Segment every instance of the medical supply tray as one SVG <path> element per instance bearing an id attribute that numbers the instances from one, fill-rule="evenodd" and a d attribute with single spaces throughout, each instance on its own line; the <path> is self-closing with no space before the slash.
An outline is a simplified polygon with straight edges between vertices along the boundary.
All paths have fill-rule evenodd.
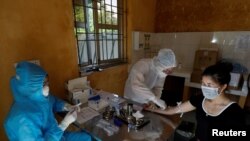
<path id="1" fill-rule="evenodd" d="M 140 119 L 141 121 L 141 122 L 134 125 L 134 128 L 137 130 L 143 127 L 149 123 L 150 123 L 150 122 L 149 118 L 145 117 L 144 117 Z M 123 108 L 121 111 L 120 109 L 120 115 L 115 115 L 115 117 L 119 119 L 125 123 L 125 124 L 129 124 L 128 123 L 126 116 L 126 112 Z"/>

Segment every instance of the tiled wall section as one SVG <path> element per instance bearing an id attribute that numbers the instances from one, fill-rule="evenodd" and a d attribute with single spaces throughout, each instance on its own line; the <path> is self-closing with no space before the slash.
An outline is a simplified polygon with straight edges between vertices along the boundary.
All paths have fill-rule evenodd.
<path id="1" fill-rule="evenodd" d="M 177 59 L 179 63 L 181 63 L 183 68 L 190 70 L 192 70 L 194 61 L 195 51 L 200 48 L 219 49 L 219 58 L 222 58 L 232 60 L 233 62 L 237 62 L 243 65 L 250 70 L 250 63 L 248 55 L 250 54 L 250 32 L 244 31 L 238 32 L 188 32 L 166 33 L 150 33 L 140 32 L 140 36 L 139 41 L 137 41 L 140 45 L 145 47 L 145 41 L 144 34 L 150 35 L 150 49 L 141 48 L 137 50 L 134 50 L 136 56 L 133 56 L 134 62 L 141 58 L 146 57 L 151 57 L 155 55 L 159 49 L 164 47 L 171 48 L 176 54 Z"/>

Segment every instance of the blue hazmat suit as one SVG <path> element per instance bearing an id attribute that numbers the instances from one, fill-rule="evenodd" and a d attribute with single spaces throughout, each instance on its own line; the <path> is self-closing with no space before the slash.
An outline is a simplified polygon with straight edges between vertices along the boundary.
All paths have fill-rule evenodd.
<path id="1" fill-rule="evenodd" d="M 87 133 L 82 131 L 76 132 L 71 132 L 63 131 L 58 125 L 57 121 L 54 116 L 54 113 L 57 112 L 63 111 L 64 106 L 65 102 L 55 97 L 50 94 L 47 98 L 42 94 L 43 84 L 47 74 L 41 67 L 35 64 L 23 61 L 17 64 L 16 69 L 16 75 L 11 78 L 10 84 L 14 100 L 13 104 L 4 122 L 4 126 L 7 136 L 10 141 L 73 141 L 80 141 L 78 140 L 87 141 L 91 141 L 91 135 Z"/>

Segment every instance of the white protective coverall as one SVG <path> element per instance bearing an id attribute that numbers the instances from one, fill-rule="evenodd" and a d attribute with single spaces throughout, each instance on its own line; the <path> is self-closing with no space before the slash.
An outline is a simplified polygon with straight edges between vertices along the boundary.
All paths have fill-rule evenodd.
<path id="1" fill-rule="evenodd" d="M 163 87 L 167 74 L 163 73 L 163 70 L 171 68 L 176 67 L 176 62 L 175 55 L 171 49 L 165 49 L 167 48 L 159 50 L 158 56 L 157 56 L 151 59 L 142 59 L 137 62 L 131 69 L 130 73 L 126 82 L 124 92 L 124 97 L 131 100 L 142 104 L 147 103 L 150 101 L 154 102 L 157 105 L 163 109 L 165 109 L 166 105 L 164 101 L 160 99 Z"/>

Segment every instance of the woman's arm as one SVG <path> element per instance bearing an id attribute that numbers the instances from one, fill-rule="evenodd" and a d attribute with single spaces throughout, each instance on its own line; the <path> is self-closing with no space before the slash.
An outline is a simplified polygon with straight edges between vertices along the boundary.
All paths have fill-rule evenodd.
<path id="1" fill-rule="evenodd" d="M 169 107 L 164 110 L 159 109 L 145 108 L 145 110 L 161 114 L 168 115 L 180 114 L 191 111 L 197 109 L 188 101 L 185 102 L 180 104 L 174 107 Z"/>

